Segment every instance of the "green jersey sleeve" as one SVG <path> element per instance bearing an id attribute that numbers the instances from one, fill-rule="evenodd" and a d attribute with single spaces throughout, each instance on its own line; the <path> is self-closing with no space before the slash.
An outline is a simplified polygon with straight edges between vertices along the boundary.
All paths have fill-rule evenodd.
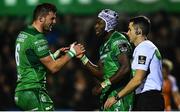
<path id="1" fill-rule="evenodd" d="M 41 58 L 45 57 L 49 55 L 49 51 L 50 51 L 48 46 L 48 42 L 44 37 L 42 34 L 38 34 L 40 35 L 37 35 L 35 39 L 34 39 L 32 44 L 34 45 L 32 45 L 36 55 L 40 58 Z"/>
<path id="2" fill-rule="evenodd" d="M 113 42 L 112 47 L 114 53 L 117 57 L 119 54 L 126 53 L 124 54 L 129 54 L 131 50 L 129 42 L 124 40 L 117 40 Z"/>

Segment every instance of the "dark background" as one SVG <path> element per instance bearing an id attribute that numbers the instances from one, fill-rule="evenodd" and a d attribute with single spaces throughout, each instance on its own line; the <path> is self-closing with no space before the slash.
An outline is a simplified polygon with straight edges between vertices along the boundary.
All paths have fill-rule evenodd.
<path id="1" fill-rule="evenodd" d="M 145 2 L 145 0 L 130 0 L 124 1 L 126 0 L 114 0 L 107 2 L 109 0 L 58 0 L 62 2 L 58 2 L 57 0 L 23 0 L 1 0 L 0 3 L 0 110 L 19 110 L 14 103 L 14 88 L 15 90 L 17 76 L 16 75 L 16 68 L 14 56 L 15 41 L 19 31 L 23 29 L 27 25 L 31 23 L 32 12 L 37 3 L 41 3 L 47 1 L 53 3 L 58 7 L 57 24 L 52 32 L 48 33 L 46 36 L 48 40 L 50 49 L 54 51 L 61 47 L 69 46 L 72 42 L 76 41 L 83 44 L 87 50 L 86 54 L 91 61 L 95 63 L 98 61 L 99 57 L 98 51 L 99 45 L 99 40 L 95 37 L 94 26 L 95 21 L 97 17 L 97 14 L 101 9 L 108 8 L 116 10 L 120 15 L 120 22 L 118 28 L 119 31 L 127 32 L 127 27 L 129 18 L 139 15 L 144 15 L 150 18 L 152 23 L 151 34 L 150 32 L 149 38 L 159 49 L 161 53 L 163 58 L 167 58 L 171 60 L 174 64 L 174 68 L 172 74 L 176 77 L 178 86 L 180 87 L 180 83 L 178 83 L 180 80 L 180 43 L 180 36 L 179 38 L 180 30 L 180 2 L 177 0 L 176 2 L 172 2 L 172 0 L 146 0 L 152 2 Z M 55 74 L 49 74 L 47 77 L 47 88 L 50 96 L 54 102 L 56 110 L 97 110 L 99 105 L 98 100 L 98 96 L 92 95 L 92 88 L 96 85 L 97 81 L 91 76 L 91 72 L 84 68 L 78 59 L 73 59 L 58 72 Z M 174 110 L 177 108 L 173 106 Z"/>

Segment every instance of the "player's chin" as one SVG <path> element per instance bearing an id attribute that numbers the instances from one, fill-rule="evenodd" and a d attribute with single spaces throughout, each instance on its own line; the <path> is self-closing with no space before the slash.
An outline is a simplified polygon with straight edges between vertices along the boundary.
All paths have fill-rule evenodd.
<path id="1" fill-rule="evenodd" d="M 53 30 L 51 28 L 47 28 L 43 30 L 45 31 L 43 32 L 49 32 Z"/>
<path id="2" fill-rule="evenodd" d="M 49 24 L 49 29 L 52 30 L 52 29 L 54 25 L 55 24 L 51 24 L 50 26 Z"/>
<path id="3" fill-rule="evenodd" d="M 52 31 L 53 26 L 49 26 L 48 31 Z"/>

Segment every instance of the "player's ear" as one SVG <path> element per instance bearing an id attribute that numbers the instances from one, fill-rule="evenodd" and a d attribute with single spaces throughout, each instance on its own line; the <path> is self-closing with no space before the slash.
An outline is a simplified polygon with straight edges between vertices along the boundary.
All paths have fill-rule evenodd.
<path id="1" fill-rule="evenodd" d="M 135 31 L 136 35 L 142 35 L 142 30 L 139 28 Z"/>
<path id="2" fill-rule="evenodd" d="M 45 18 L 43 17 L 39 17 L 39 21 L 42 22 L 46 21 L 45 20 Z"/>

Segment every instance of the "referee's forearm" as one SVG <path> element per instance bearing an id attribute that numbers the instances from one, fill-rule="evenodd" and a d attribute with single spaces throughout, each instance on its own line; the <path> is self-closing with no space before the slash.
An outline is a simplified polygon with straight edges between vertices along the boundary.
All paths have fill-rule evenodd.
<path id="1" fill-rule="evenodd" d="M 124 97 L 125 96 L 136 89 L 141 83 L 142 81 L 137 79 L 137 78 L 134 77 L 134 78 L 130 80 L 130 81 L 126 86 L 125 88 L 121 90 L 118 94 L 119 97 Z"/>

